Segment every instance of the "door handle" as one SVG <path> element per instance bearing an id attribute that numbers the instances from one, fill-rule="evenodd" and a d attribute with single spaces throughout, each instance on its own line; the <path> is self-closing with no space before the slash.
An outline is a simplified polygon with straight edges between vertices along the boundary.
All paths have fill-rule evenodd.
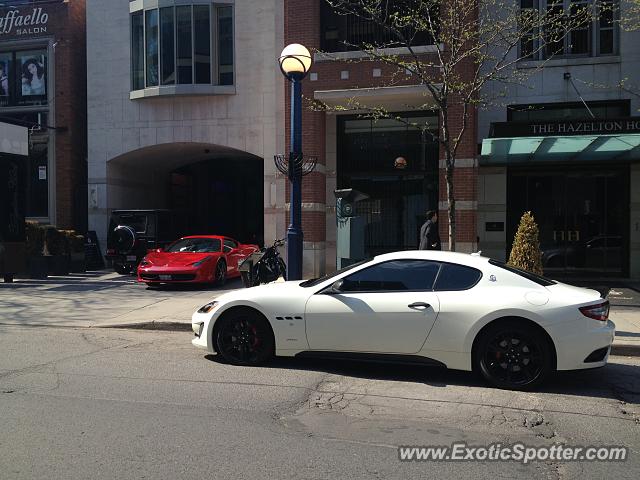
<path id="1" fill-rule="evenodd" d="M 411 308 L 423 308 L 425 309 L 430 308 L 430 304 L 423 302 L 414 302 L 416 303 L 409 304 L 408 307 Z"/>

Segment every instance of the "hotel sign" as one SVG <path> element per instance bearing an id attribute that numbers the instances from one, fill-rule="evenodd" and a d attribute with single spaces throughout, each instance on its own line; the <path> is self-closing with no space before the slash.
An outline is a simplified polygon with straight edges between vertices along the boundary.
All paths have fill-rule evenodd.
<path id="1" fill-rule="evenodd" d="M 18 36 L 39 34 L 46 33 L 49 16 L 41 7 L 21 10 L 19 9 L 14 9 L 3 12 L 0 12 L 0 36 Z"/>
<path id="2" fill-rule="evenodd" d="M 599 135 L 629 133 L 640 133 L 640 117 L 626 117 L 628 118 L 606 119 L 594 119 L 565 121 L 543 122 L 531 122 L 527 123 L 517 122 L 498 122 L 491 125 L 490 137 L 494 138 L 517 137 L 544 136 Z"/>

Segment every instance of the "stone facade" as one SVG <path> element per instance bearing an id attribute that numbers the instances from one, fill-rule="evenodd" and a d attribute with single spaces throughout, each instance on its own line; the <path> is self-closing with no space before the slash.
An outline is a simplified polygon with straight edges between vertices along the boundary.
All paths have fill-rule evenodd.
<path id="1" fill-rule="evenodd" d="M 181 155 L 194 154 L 201 148 L 215 156 L 218 151 L 231 152 L 263 159 L 264 175 L 264 238 L 266 243 L 284 236 L 285 225 L 284 194 L 285 182 L 274 166 L 273 155 L 284 151 L 284 80 L 275 62 L 283 44 L 282 0 L 255 1 L 247 0 L 223 1 L 234 6 L 235 86 L 222 93 L 193 95 L 185 94 L 136 98 L 131 95 L 131 77 L 130 2 L 126 0 L 88 0 L 88 14 L 88 146 L 89 220 L 90 228 L 97 231 L 104 247 L 109 211 L 118 208 L 162 208 L 163 180 L 154 177 L 153 147 L 180 145 L 182 149 L 172 155 L 174 160 Z M 155 6 L 178 5 L 179 2 L 152 2 L 137 0 L 141 4 Z M 157 170 L 171 170 L 158 159 Z M 131 153 L 150 152 L 144 159 Z M 201 0 L 179 3 L 202 4 Z"/>

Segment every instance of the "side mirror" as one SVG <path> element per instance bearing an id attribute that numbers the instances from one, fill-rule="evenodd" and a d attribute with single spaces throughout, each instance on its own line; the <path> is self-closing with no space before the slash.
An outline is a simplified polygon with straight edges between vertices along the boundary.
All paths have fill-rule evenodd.
<path id="1" fill-rule="evenodd" d="M 337 294 L 342 293 L 343 280 L 342 279 L 335 281 L 326 291 L 327 294 Z"/>

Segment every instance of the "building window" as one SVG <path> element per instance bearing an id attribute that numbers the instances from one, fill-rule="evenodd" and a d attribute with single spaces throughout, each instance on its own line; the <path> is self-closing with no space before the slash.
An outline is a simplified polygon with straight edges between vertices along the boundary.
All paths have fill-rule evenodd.
<path id="1" fill-rule="evenodd" d="M 352 15 L 347 15 L 336 13 L 326 0 L 321 0 L 321 50 L 328 52 L 336 52 L 361 50 L 363 45 L 372 45 L 382 48 L 402 47 L 395 34 L 371 21 Z M 411 46 L 419 46 L 432 45 L 434 41 L 431 35 L 426 31 L 416 31 L 407 26 L 404 32 L 408 38 L 412 38 Z M 391 11 L 397 11 L 402 13 L 402 0 L 386 0 L 385 6 Z"/>
<path id="2" fill-rule="evenodd" d="M 211 34 L 209 5 L 198 5 L 193 7 L 194 29 L 194 53 L 195 83 L 200 84 L 206 84 L 211 83 Z"/>
<path id="3" fill-rule="evenodd" d="M 539 36 L 536 31 L 524 32 L 520 45 L 520 56 L 525 59 L 532 60 L 544 60 L 552 57 L 612 55 L 617 53 L 618 33 L 616 20 L 617 16 L 617 0 L 520 0 L 520 5 L 522 10 L 534 9 L 551 16 L 560 16 L 564 13 L 572 15 L 574 18 L 582 12 L 588 11 L 594 14 L 590 19 L 579 25 L 574 25 L 571 32 L 565 33 L 561 24 L 548 29 Z"/>
<path id="4" fill-rule="evenodd" d="M 144 29 L 142 12 L 134 14 L 131 18 L 132 55 L 132 88 L 135 90 L 144 88 Z"/>
<path id="5" fill-rule="evenodd" d="M 234 62 L 233 45 L 233 30 L 232 11 L 231 7 L 222 7 L 218 9 L 218 83 L 221 85 L 233 85 L 233 66 Z"/>
<path id="6" fill-rule="evenodd" d="M 231 6 L 212 3 L 208 4 L 168 6 L 133 13 L 131 17 L 132 65 L 132 90 L 139 90 L 150 87 L 169 85 L 233 85 L 234 70 L 233 57 L 233 10 Z M 141 19 L 144 13 L 144 25 Z"/>
<path id="7" fill-rule="evenodd" d="M 22 50 L 7 52 L 0 52 L 0 107 L 30 106 L 47 105 L 47 85 L 48 73 L 47 52 L 44 48 L 36 50 Z"/>
<path id="8" fill-rule="evenodd" d="M 158 10 L 149 10 L 145 12 L 145 41 L 146 63 L 146 86 L 158 86 L 158 71 L 159 65 L 158 50 Z"/>
<path id="9" fill-rule="evenodd" d="M 178 76 L 178 83 L 183 84 L 189 84 L 193 83 L 193 69 L 192 65 L 193 61 L 191 10 L 191 6 L 181 6 L 176 8 L 177 18 L 177 36 L 178 45 L 177 54 Z"/>
<path id="10" fill-rule="evenodd" d="M 175 84 L 175 32 L 174 7 L 160 8 L 160 27 L 161 49 L 162 53 L 161 60 L 161 83 L 164 85 L 171 85 Z"/>

